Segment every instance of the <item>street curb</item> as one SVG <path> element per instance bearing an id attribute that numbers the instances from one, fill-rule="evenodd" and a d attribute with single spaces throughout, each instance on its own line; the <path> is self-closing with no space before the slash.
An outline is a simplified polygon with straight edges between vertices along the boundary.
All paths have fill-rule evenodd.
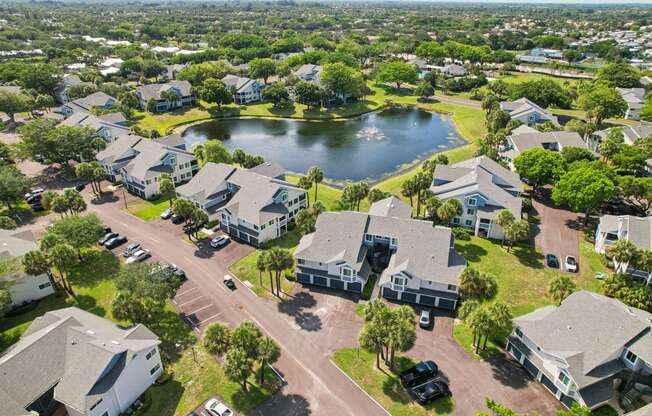
<path id="1" fill-rule="evenodd" d="M 330 358 L 329 357 L 329 362 L 342 374 L 346 377 L 361 391 L 388 415 L 391 416 L 391 413 L 386 409 L 375 399 L 367 392 L 356 382 L 347 374 Z"/>

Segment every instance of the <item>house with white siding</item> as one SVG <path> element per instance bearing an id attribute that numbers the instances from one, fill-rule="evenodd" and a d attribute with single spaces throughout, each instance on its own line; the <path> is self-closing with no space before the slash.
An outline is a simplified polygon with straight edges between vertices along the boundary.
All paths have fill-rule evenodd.
<path id="1" fill-rule="evenodd" d="M 575 403 L 594 409 L 619 396 L 615 386 L 639 383 L 649 384 L 652 379 L 652 314 L 626 305 L 615 299 L 587 291 L 579 291 L 570 295 L 558 306 L 545 306 L 513 320 L 513 330 L 507 341 L 506 350 L 538 381 L 566 407 L 571 407 Z"/>
<path id="2" fill-rule="evenodd" d="M 177 196 L 190 200 L 207 213 L 210 221 L 219 220 L 221 229 L 232 236 L 255 246 L 280 237 L 287 233 L 289 224 L 293 221 L 298 211 L 307 206 L 308 198 L 306 190 L 284 180 L 284 169 L 278 165 L 267 162 L 250 169 L 239 168 L 226 164 L 209 162 L 188 183 L 177 188 Z"/>
<path id="3" fill-rule="evenodd" d="M 8 416 L 60 415 L 79 416 L 118 416 L 123 414 L 155 381 L 163 372 L 158 337 L 147 328 L 140 324 L 128 329 L 123 329 L 110 321 L 75 307 L 71 307 L 48 312 L 34 320 L 18 342 L 0 356 L 0 414 Z"/>

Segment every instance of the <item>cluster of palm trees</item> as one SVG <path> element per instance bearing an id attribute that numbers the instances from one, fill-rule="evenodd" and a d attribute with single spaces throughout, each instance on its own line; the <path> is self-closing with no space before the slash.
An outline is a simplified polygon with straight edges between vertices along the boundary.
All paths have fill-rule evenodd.
<path id="1" fill-rule="evenodd" d="M 392 370 L 394 369 L 395 357 L 396 352 L 404 352 L 410 350 L 416 342 L 416 332 L 413 309 L 405 305 L 394 308 L 390 308 L 387 303 L 379 299 L 374 299 L 364 307 L 364 315 L 365 323 L 359 334 L 359 343 L 363 349 L 376 354 L 376 366 L 379 370 L 381 357 L 387 366 Z"/>
<path id="2" fill-rule="evenodd" d="M 270 289 L 273 294 L 280 298 L 282 289 L 281 277 L 283 272 L 290 269 L 294 266 L 294 258 L 290 250 L 277 247 L 272 247 L 272 248 L 260 251 L 256 260 L 256 267 L 259 272 L 260 285 L 263 286 L 262 279 L 262 275 L 265 271 L 269 273 L 270 283 Z"/>

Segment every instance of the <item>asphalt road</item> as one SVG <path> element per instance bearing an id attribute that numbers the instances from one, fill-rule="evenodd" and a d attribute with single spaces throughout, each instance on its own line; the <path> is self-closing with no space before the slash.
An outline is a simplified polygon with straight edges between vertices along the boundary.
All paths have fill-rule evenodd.
<path id="1" fill-rule="evenodd" d="M 173 263 L 185 270 L 189 282 L 184 296 L 190 296 L 189 289 L 199 293 L 210 302 L 194 305 L 201 313 L 209 309 L 211 316 L 202 316 L 208 321 L 218 320 L 234 324 L 244 321 L 252 321 L 278 342 L 282 350 L 281 358 L 276 366 L 288 384 L 278 393 L 256 410 L 258 415 L 386 415 L 385 411 L 337 369 L 329 359 L 330 351 L 326 345 L 302 334 L 285 315 L 279 313 L 277 304 L 260 298 L 238 282 L 236 290 L 232 291 L 225 287 L 222 280 L 230 264 L 247 253 L 251 248 L 234 243 L 220 253 L 207 249 L 199 249 L 184 238 L 180 228 L 166 221 L 157 221 L 146 223 L 137 218 L 122 211 L 124 204 L 121 192 L 116 192 L 109 201 L 101 204 L 89 202 L 89 210 L 98 214 L 104 222 L 116 232 L 127 235 L 131 242 L 139 242 L 152 251 L 154 260 Z M 178 299 L 178 303 L 192 306 L 193 299 Z"/>

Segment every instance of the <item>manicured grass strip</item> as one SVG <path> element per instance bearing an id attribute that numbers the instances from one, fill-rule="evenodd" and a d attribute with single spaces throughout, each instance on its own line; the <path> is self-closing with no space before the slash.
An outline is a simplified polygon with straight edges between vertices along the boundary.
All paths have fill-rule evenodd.
<path id="1" fill-rule="evenodd" d="M 449 398 L 440 399 L 425 406 L 421 406 L 415 401 L 411 397 L 401 385 L 397 374 L 391 373 L 388 369 L 378 370 L 375 366 L 375 355 L 358 348 L 345 348 L 337 351 L 331 356 L 336 365 L 360 386 L 366 392 L 385 408 L 392 416 L 410 416 L 443 415 L 453 414 L 454 408 L 453 400 Z M 398 372 L 408 368 L 417 363 L 410 358 L 398 356 L 396 360 Z"/>

